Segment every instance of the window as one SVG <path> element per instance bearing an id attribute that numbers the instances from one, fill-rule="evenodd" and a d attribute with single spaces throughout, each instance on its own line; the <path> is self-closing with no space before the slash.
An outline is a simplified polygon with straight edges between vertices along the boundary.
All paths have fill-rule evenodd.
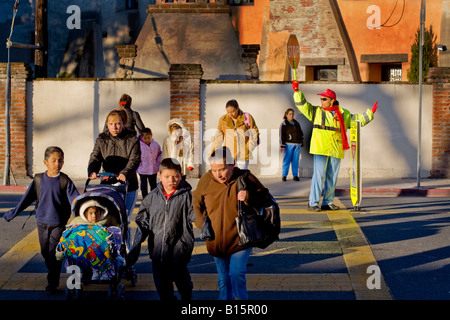
<path id="1" fill-rule="evenodd" d="M 138 0 L 126 0 L 126 9 L 138 9 Z"/>
<path id="2" fill-rule="evenodd" d="M 378 82 L 383 81 L 388 81 L 393 82 L 398 81 L 402 81 L 402 64 L 408 62 L 408 54 L 361 54 L 361 63 L 367 63 L 369 68 L 368 81 Z"/>
<path id="3" fill-rule="evenodd" d="M 391 64 L 387 65 L 382 65 L 382 68 L 381 81 L 388 81 L 392 82 L 397 81 L 402 81 L 402 65 L 400 64 Z"/>
<path id="4" fill-rule="evenodd" d="M 314 69 L 314 81 L 337 81 L 337 66 L 315 66 Z"/>
<path id="5" fill-rule="evenodd" d="M 254 5 L 254 0 L 228 0 L 228 4 L 231 5 L 237 6 L 248 5 Z"/>

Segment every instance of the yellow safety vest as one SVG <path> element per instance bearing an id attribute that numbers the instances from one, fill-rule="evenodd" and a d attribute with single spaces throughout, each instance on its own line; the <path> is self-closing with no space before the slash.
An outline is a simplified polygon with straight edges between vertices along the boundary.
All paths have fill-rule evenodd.
<path id="1" fill-rule="evenodd" d="M 315 154 L 335 157 L 336 158 L 343 159 L 345 153 L 342 147 L 342 143 L 341 130 L 339 122 L 330 111 L 327 111 L 318 106 L 314 106 L 307 102 L 302 92 L 300 91 L 294 93 L 294 98 L 295 104 L 299 110 L 307 119 L 313 123 L 313 127 L 310 145 L 310 153 Z M 340 107 L 339 108 L 343 116 L 346 131 L 350 126 L 351 120 L 359 120 L 361 123 L 361 128 L 374 119 L 374 114 L 369 108 L 365 113 L 353 115 L 347 110 Z"/>

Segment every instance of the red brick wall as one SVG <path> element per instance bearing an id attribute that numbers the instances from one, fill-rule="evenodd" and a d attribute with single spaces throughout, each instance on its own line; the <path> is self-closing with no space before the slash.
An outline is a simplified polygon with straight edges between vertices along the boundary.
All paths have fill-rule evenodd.
<path id="1" fill-rule="evenodd" d="M 15 178 L 27 177 L 27 165 L 26 161 L 27 157 L 26 142 L 27 120 L 26 103 L 26 83 L 30 73 L 28 67 L 23 63 L 11 63 L 11 93 L 10 116 L 10 137 L 11 143 L 10 162 L 10 166 Z M 5 132 L 5 118 L 6 96 L 6 75 L 7 63 L 0 63 L 0 152 L 0 175 L 3 179 L 4 171 L 4 165 L 6 153 Z"/>
<path id="2" fill-rule="evenodd" d="M 195 134 L 199 128 L 195 128 L 195 122 L 200 121 L 200 89 L 203 72 L 200 64 L 172 64 L 169 71 L 170 85 L 170 118 L 181 118 L 190 132 L 194 145 L 194 162 L 199 165 L 202 154 L 198 151 L 202 150 L 200 138 L 199 134 Z M 193 173 L 194 177 L 199 175 L 199 166 L 197 164 Z"/>
<path id="3" fill-rule="evenodd" d="M 443 177 L 450 178 L 450 82 L 450 68 L 446 68 L 431 68 L 427 78 L 428 78 L 428 82 L 433 82 L 433 106 L 432 119 L 433 123 L 432 132 L 433 137 L 432 140 L 432 168 L 431 172 L 432 176 L 441 178 Z"/>
<path id="4" fill-rule="evenodd" d="M 359 72 L 354 74 L 352 71 L 353 58 L 352 51 L 348 44 L 347 35 L 344 31 L 344 27 L 339 19 L 338 8 L 332 0 L 270 0 L 270 33 L 283 33 L 294 34 L 297 36 L 300 46 L 300 66 L 317 65 L 323 64 L 325 60 L 319 61 L 316 59 L 345 58 L 345 64 L 338 65 L 338 81 L 359 81 Z"/>
<path id="5" fill-rule="evenodd" d="M 345 49 L 341 40 L 339 34 L 333 13 L 328 0 L 288 0 L 284 1 L 272 0 L 270 6 L 271 32 L 287 32 L 296 34 L 301 46 L 301 57 L 324 57 L 345 55 Z"/>
<path id="6" fill-rule="evenodd" d="M 167 2 L 164 0 L 157 0 L 155 5 L 149 4 L 147 11 L 149 13 L 229 13 L 231 8 L 227 5 L 225 0 L 210 1 L 210 3 L 203 1 L 190 2 L 182 1 Z"/>

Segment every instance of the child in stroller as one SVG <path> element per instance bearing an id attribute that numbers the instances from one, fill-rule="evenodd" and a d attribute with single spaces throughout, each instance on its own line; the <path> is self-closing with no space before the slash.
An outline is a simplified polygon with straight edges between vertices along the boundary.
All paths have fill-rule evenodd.
<path id="1" fill-rule="evenodd" d="M 126 254 L 125 245 L 128 235 L 127 217 L 124 199 L 119 190 L 113 186 L 101 184 L 97 186 L 91 186 L 89 190 L 82 194 L 75 199 L 72 205 L 72 212 L 75 216 L 63 234 L 57 248 L 57 258 L 61 260 L 65 259 L 65 267 L 75 264 L 80 267 L 83 273 L 83 281 L 88 282 L 89 280 L 98 281 L 106 280 L 111 284 L 110 291 L 117 294 L 118 289 L 123 291 L 123 286 L 117 287 L 125 272 L 130 272 L 132 285 L 135 285 L 136 278 L 131 270 L 126 269 L 124 265 Z"/>

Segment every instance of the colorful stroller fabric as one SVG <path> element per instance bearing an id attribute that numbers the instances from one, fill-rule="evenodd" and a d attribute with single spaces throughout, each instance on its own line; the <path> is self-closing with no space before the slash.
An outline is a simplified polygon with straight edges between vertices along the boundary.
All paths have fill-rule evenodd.
<path id="1" fill-rule="evenodd" d="M 125 259 L 120 255 L 119 251 L 122 239 L 120 227 L 102 227 L 95 225 L 75 225 L 67 228 L 62 235 L 61 240 L 58 246 L 57 250 L 63 252 L 66 259 L 66 266 L 74 262 L 81 268 L 92 268 L 102 275 L 106 273 L 110 279 L 115 275 L 115 270 L 124 265 Z"/>

